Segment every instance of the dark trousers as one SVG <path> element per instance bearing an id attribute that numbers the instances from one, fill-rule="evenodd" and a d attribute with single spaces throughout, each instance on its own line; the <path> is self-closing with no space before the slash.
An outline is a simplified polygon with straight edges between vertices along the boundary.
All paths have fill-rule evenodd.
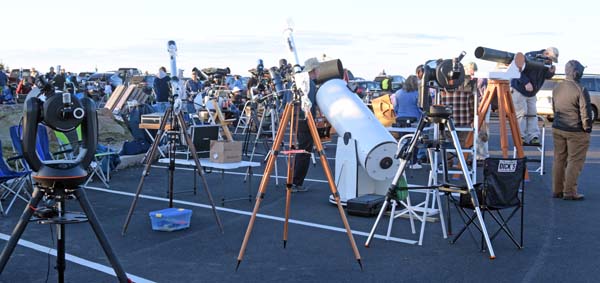
<path id="1" fill-rule="evenodd" d="M 301 186 L 307 174 L 310 163 L 311 154 L 313 149 L 314 142 L 309 129 L 307 121 L 308 120 L 300 119 L 298 121 L 297 139 L 298 141 L 298 149 L 303 149 L 308 153 L 301 153 L 295 155 L 295 162 L 294 167 L 293 184 L 296 185 Z"/>

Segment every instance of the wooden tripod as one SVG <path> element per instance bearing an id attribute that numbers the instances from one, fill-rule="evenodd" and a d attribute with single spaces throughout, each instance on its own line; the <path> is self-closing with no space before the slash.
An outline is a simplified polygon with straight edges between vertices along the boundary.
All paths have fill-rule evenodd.
<path id="1" fill-rule="evenodd" d="M 478 113 L 479 130 L 484 122 L 485 115 L 486 115 L 492 100 L 495 96 L 498 97 L 498 105 L 500 129 L 501 145 L 502 153 L 504 158 L 508 158 L 508 137 L 506 127 L 506 123 L 507 117 L 510 126 L 513 143 L 517 150 L 517 156 L 520 158 L 524 157 L 523 146 L 515 111 L 510 91 L 509 81 L 505 80 L 489 80 L 487 88 L 479 106 Z M 473 144 L 473 133 L 471 132 L 467 138 L 466 143 L 466 147 L 471 147 Z"/>
<path id="2" fill-rule="evenodd" d="M 308 154 L 303 150 L 280 151 L 280 149 L 288 122 L 290 125 L 290 140 L 292 142 L 294 130 L 297 126 L 297 115 L 294 115 L 295 110 L 295 106 L 299 101 L 293 101 L 287 103 L 281 118 L 276 136 L 272 147 L 271 154 L 268 158 L 263 176 L 258 191 L 255 204 L 238 257 L 236 269 L 237 270 L 242 260 L 261 202 L 265 195 L 266 190 L 275 161 L 279 153 L 290 154 Z M 325 172 L 329 186 L 333 195 L 352 247 L 356 259 L 362 270 L 361 258 L 345 214 L 340 201 L 340 197 L 333 178 L 331 172 L 312 114 L 306 111 L 307 120 L 311 135 L 319 153 L 321 162 Z M 293 172 L 292 167 L 291 158 L 288 158 L 287 169 L 285 218 L 283 240 L 285 249 L 287 243 L 288 223 L 289 218 L 292 189 Z"/>

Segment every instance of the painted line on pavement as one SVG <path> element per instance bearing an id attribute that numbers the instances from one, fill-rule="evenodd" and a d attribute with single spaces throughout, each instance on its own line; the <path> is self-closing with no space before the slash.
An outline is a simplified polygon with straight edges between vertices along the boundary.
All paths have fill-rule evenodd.
<path id="1" fill-rule="evenodd" d="M 290 218 L 289 223 L 338 232 L 346 233 L 345 228 L 338 227 L 299 220 L 295 220 Z M 135 193 L 124 192 L 107 189 L 96 187 L 86 186 L 87 189 L 126 196 L 135 197 Z M 392 237 L 388 237 L 384 235 L 375 234 L 374 238 L 382 239 L 409 244 L 414 244 L 418 241 Z M 216 210 L 232 213 L 243 215 L 251 216 L 253 212 L 215 206 Z M 173 203 L 209 209 L 212 209 L 212 206 L 193 202 L 177 200 L 173 199 Z M 286 218 L 269 215 L 257 213 L 256 217 L 284 222 Z M 168 198 L 158 197 L 141 194 L 140 193 L 139 198 L 154 200 L 164 202 L 169 202 Z M 353 235 L 368 237 L 369 233 L 367 232 L 351 230 Z"/>
<path id="2" fill-rule="evenodd" d="M 96 263 L 73 255 L 66 253 L 65 258 L 68 261 L 102 272 L 117 277 L 112 267 L 107 266 Z M 51 248 L 31 242 L 26 240 L 20 239 L 17 244 L 43 253 L 48 254 L 54 256 L 58 255 L 56 249 Z M 155 282 L 144 278 L 127 273 L 127 277 L 133 281 L 137 283 L 141 282 L 144 283 L 151 283 Z M 0 239 L 7 241 L 9 240 L 10 237 L 11 236 L 0 232 Z"/>

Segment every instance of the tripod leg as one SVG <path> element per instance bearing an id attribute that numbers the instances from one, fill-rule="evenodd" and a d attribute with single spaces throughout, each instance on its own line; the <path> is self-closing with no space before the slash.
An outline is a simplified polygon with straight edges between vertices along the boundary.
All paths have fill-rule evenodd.
<path id="1" fill-rule="evenodd" d="M 187 132 L 187 127 L 181 113 L 179 113 L 176 117 L 181 128 L 185 139 L 189 147 L 194 161 L 196 166 L 196 169 L 202 180 L 203 186 L 207 194 L 207 196 L 211 205 L 214 216 L 219 227 L 222 234 L 224 232 L 222 224 L 216 210 L 216 208 L 205 177 L 200 162 L 199 158 L 198 158 L 195 146 L 191 138 Z"/>
<path id="2" fill-rule="evenodd" d="M 390 202 L 389 198 L 386 195 L 386 198 L 379 213 L 373 226 L 365 243 L 365 247 L 367 247 L 368 248 L 373 237 L 377 226 L 378 226 L 380 220 L 386 210 L 388 205 Z"/>
<path id="3" fill-rule="evenodd" d="M 320 154 L 320 159 L 331 190 L 334 197 L 341 217 L 348 235 L 350 242 L 352 248 L 356 259 L 362 270 L 361 258 L 350 228 L 349 224 L 344 211 L 341 204 L 339 194 L 332 176 L 333 176 L 326 158 L 326 154 L 325 153 L 317 131 L 316 125 L 313 118 L 312 113 L 309 111 L 304 114 L 307 116 L 307 121 L 314 143 L 317 147 L 318 151 Z"/>
<path id="4" fill-rule="evenodd" d="M 286 192 L 286 198 L 285 215 L 283 237 L 283 244 L 285 249 L 287 242 L 288 230 L 290 210 L 291 202 L 292 188 L 294 173 L 295 155 L 288 155 L 287 162 Z M 289 144 L 291 147 L 294 143 L 293 140 L 298 124 L 293 122 L 293 121 L 297 121 L 296 110 L 296 106 L 292 104 L 289 111 L 290 111 L 289 116 L 290 115 L 292 122 L 290 123 L 289 132 Z"/>
<path id="5" fill-rule="evenodd" d="M 64 281 L 64 274 L 66 267 L 65 254 L 66 250 L 65 243 L 66 239 L 65 223 L 56 224 L 57 230 L 57 247 L 56 251 L 57 255 L 57 263 L 56 268 L 58 275 L 58 282 L 63 283 Z M 58 202 L 58 217 L 60 218 L 64 217 L 64 213 L 66 212 L 65 201 L 62 197 Z"/>
<path id="6" fill-rule="evenodd" d="M 291 109 L 294 106 L 290 103 L 288 103 L 285 108 L 281 123 L 274 142 L 272 150 L 273 153 L 268 160 L 265 169 L 259 188 L 256 198 L 256 200 L 250 220 L 238 255 L 237 262 L 236 270 L 238 269 L 241 262 L 243 258 L 245 250 L 247 246 L 252 229 L 261 203 L 265 193 L 270 178 L 270 174 L 273 168 L 273 166 L 283 139 L 286 125 L 290 119 Z"/>
<path id="7" fill-rule="evenodd" d="M 479 203 L 475 189 L 471 178 L 469 174 L 468 169 L 461 147 L 455 127 L 451 119 L 446 119 L 446 125 L 450 131 L 455 149 L 462 169 L 464 178 L 467 184 L 468 188 L 475 210 L 475 212 L 480 223 L 482 232 L 484 238 L 490 254 L 490 259 L 494 259 L 495 256 L 487 230 L 480 208 Z"/>
<path id="8" fill-rule="evenodd" d="M 390 238 L 392 228 L 396 210 L 397 204 L 398 203 L 394 200 L 392 200 L 392 206 L 389 220 L 388 225 L 388 229 L 386 235 L 386 240 L 389 240 Z"/>
<path id="9" fill-rule="evenodd" d="M 264 109 L 258 126 L 256 136 L 254 141 L 253 144 L 252 152 L 250 157 L 250 161 L 253 161 L 253 158 L 255 153 L 256 145 L 258 142 L 262 133 L 262 129 L 264 121 L 266 115 L 267 109 Z"/>
<path id="10" fill-rule="evenodd" d="M 149 175 L 152 162 L 152 160 L 155 154 L 159 144 L 166 125 L 167 119 L 162 119 L 160 126 L 155 139 L 149 151 L 145 154 L 144 161 L 146 162 L 140 181 L 136 190 L 136 194 L 131 204 L 129 211 L 122 229 L 122 235 L 125 235 L 133 213 L 142 190 L 144 182 L 146 176 Z M 172 110 L 169 106 L 165 112 L 164 117 L 168 117 L 168 116 Z"/>
<path id="11" fill-rule="evenodd" d="M 123 268 L 120 263 L 110 244 L 102 227 L 98 220 L 94 211 L 89 201 L 85 192 L 82 188 L 77 188 L 74 193 L 83 211 L 86 215 L 91 226 L 98 240 L 114 270 L 117 277 L 119 281 L 123 283 L 128 282 L 128 279 Z"/>
<path id="12" fill-rule="evenodd" d="M 271 113 L 271 124 L 272 138 L 275 142 L 276 134 L 277 125 L 274 123 L 277 121 L 277 117 L 276 112 L 274 106 L 273 106 L 270 113 Z M 275 180 L 277 187 L 279 184 L 279 177 L 278 172 L 277 159 L 275 162 L 275 169 L 274 167 L 275 175 Z M 269 152 L 269 154 L 272 154 L 272 152 Z"/>
<path id="13" fill-rule="evenodd" d="M 25 229 L 39 202 L 44 195 L 38 187 L 35 187 L 33 194 L 31 199 L 25 208 L 24 211 L 12 232 L 11 236 L 5 247 L 0 255 L 0 274 L 2 273 L 6 265 Z"/>

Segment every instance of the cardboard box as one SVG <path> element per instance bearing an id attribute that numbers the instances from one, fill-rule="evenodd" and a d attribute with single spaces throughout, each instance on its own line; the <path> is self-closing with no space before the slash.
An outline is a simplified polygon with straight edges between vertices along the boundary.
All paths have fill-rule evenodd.
<path id="1" fill-rule="evenodd" d="M 223 163 L 239 162 L 242 158 L 242 142 L 238 141 L 221 141 L 211 140 L 210 149 L 210 159 L 212 162 Z"/>

